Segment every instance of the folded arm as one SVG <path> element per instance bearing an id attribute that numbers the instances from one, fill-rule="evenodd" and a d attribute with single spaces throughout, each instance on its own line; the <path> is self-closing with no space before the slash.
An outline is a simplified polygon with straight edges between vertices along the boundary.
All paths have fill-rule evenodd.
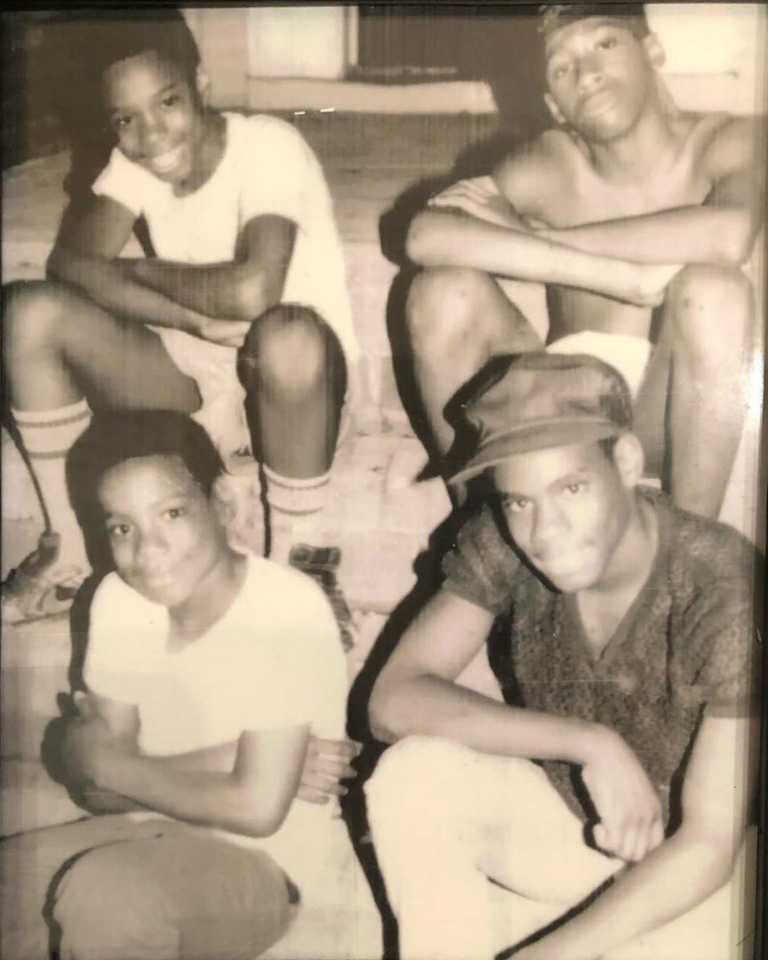
<path id="1" fill-rule="evenodd" d="M 64 760 L 73 780 L 85 786 L 84 793 L 103 805 L 108 797 L 124 798 L 140 806 L 183 820 L 213 826 L 252 836 L 268 836 L 277 830 L 287 814 L 300 786 L 310 733 L 308 724 L 260 731 L 244 731 L 234 743 L 173 757 L 151 757 L 138 753 L 138 714 L 135 705 L 122 704 L 91 694 L 79 703 L 82 718 L 74 721 L 65 743 Z"/>
<path id="2" fill-rule="evenodd" d="M 466 267 L 516 279 L 564 286 L 587 290 L 618 300 L 644 306 L 657 304 L 662 299 L 664 288 L 679 267 L 660 265 L 647 266 L 579 250 L 535 232 L 510 228 L 458 212 L 429 208 L 414 217 L 407 239 L 407 252 L 412 261 L 422 266 Z"/>
<path id="3" fill-rule="evenodd" d="M 651 783 L 637 758 L 621 737 L 602 725 L 503 704 L 456 684 L 456 679 L 485 644 L 494 614 L 448 592 L 440 590 L 410 626 L 378 678 L 371 695 L 369 710 L 372 731 L 379 739 L 390 742 L 412 734 L 430 735 L 456 741 L 485 754 L 541 760 L 559 760 L 582 765 L 582 773 L 601 821 L 595 835 L 603 849 L 627 860 L 636 859 L 661 841 L 661 807 Z"/>
<path id="4" fill-rule="evenodd" d="M 650 853 L 637 865 L 624 871 L 595 902 L 556 931 L 513 954 L 520 960 L 591 960 L 671 921 L 694 908 L 728 881 L 743 840 L 749 802 L 753 789 L 755 736 L 749 721 L 705 715 L 697 737 L 683 785 L 683 821 L 676 833 Z"/>
<path id="5" fill-rule="evenodd" d="M 703 173 L 712 187 L 704 204 L 678 207 L 647 214 L 562 229 L 544 228 L 538 235 L 587 253 L 616 257 L 639 263 L 707 263 L 725 265 L 740 265 L 749 258 L 762 221 L 764 202 L 764 168 L 759 156 L 760 133 L 751 120 L 736 118 L 719 127 L 700 159 Z"/>

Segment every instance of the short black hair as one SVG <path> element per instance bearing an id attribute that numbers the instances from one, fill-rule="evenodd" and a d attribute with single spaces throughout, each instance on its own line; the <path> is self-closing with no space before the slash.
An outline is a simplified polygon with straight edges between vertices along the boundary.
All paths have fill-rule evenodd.
<path id="1" fill-rule="evenodd" d="M 644 3 L 598 2 L 590 3 L 551 3 L 539 5 L 539 30 L 545 41 L 557 31 L 573 23 L 586 18 L 601 17 L 617 21 L 634 35 L 638 40 L 650 34 Z"/>
<path id="2" fill-rule="evenodd" d="M 215 480 L 223 470 L 221 458 L 204 428 L 186 415 L 172 411 L 156 410 L 96 413 L 90 424 L 74 444 L 67 457 L 66 474 L 70 500 L 82 525 L 89 527 L 100 521 L 102 511 L 98 499 L 99 484 L 107 471 L 129 459 L 154 456 L 176 456 L 181 460 L 206 497 L 211 497 Z"/>
<path id="3" fill-rule="evenodd" d="M 178 8 L 158 6 L 148 7 L 138 6 L 113 9 L 97 9 L 83 17 L 79 30 L 82 69 L 87 71 L 96 90 L 100 89 L 106 71 L 116 63 L 149 52 L 155 52 L 159 58 L 180 68 L 190 84 L 194 87 L 196 72 L 201 61 L 198 46 L 185 18 Z"/>

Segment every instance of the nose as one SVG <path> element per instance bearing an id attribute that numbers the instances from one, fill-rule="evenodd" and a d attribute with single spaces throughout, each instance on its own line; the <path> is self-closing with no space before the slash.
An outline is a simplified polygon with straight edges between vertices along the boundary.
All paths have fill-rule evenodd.
<path id="1" fill-rule="evenodd" d="M 576 69 L 577 73 L 577 84 L 580 91 L 585 92 L 591 90 L 602 82 L 603 77 L 601 65 L 598 57 L 593 53 L 588 53 L 579 58 Z"/>
<path id="2" fill-rule="evenodd" d="M 157 531 L 153 529 L 147 529 L 139 534 L 135 547 L 134 556 L 136 564 L 143 568 L 149 567 L 161 557 L 164 555 L 167 545 L 162 535 Z"/>
<path id="3" fill-rule="evenodd" d="M 164 119 L 160 114 L 153 111 L 144 115 L 142 119 L 141 132 L 141 142 L 144 150 L 150 150 L 162 142 L 165 138 L 167 131 Z"/>
<path id="4" fill-rule="evenodd" d="M 531 533 L 531 540 L 534 554 L 538 556 L 546 556 L 552 546 L 563 531 L 564 522 L 562 517 L 555 505 L 544 502 L 537 505 L 534 514 L 533 527 Z"/>

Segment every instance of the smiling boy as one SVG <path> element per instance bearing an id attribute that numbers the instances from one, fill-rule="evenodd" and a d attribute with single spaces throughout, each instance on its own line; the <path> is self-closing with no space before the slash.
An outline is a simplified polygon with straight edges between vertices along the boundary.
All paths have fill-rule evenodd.
<path id="1" fill-rule="evenodd" d="M 482 474 L 491 484 L 490 502 L 466 523 L 444 565 L 445 583 L 409 627 L 376 682 L 369 707 L 373 731 L 382 741 L 401 741 L 387 751 L 366 788 L 371 830 L 391 904 L 398 918 L 401 956 L 414 960 L 488 960 L 505 947 L 520 946 L 514 955 L 527 960 L 592 960 L 599 957 L 668 957 L 710 960 L 734 956 L 742 931 L 732 921 L 731 879 L 749 818 L 757 677 L 753 584 L 760 584 L 757 553 L 745 539 L 725 526 L 680 510 L 662 493 L 637 486 L 643 470 L 642 448 L 632 429 L 630 392 L 618 372 L 594 357 L 533 351 L 489 364 L 466 407 L 467 421 L 476 429 L 472 454 L 451 479 L 454 483 Z M 456 679 L 484 646 L 497 616 L 506 617 L 492 660 L 504 704 L 458 685 Z M 511 892 L 501 926 L 494 926 L 488 877 Z M 588 898 L 593 902 L 527 947 L 519 943 Z"/>
<path id="2" fill-rule="evenodd" d="M 222 463 L 201 425 L 167 410 L 97 415 L 71 451 L 68 466 L 78 505 L 108 540 L 116 569 L 100 583 L 92 604 L 84 677 L 88 693 L 76 692 L 80 716 L 68 723 L 62 755 L 70 789 L 91 812 L 104 815 L 8 838 L 1 843 L 3 957 L 12 960 L 44 960 L 52 947 L 73 960 L 253 958 L 282 936 L 299 908 L 299 893 L 310 908 L 330 892 L 343 900 L 354 896 L 353 858 L 343 822 L 331 816 L 357 748 L 344 739 L 347 674 L 334 615 L 320 588 L 302 573 L 230 549 L 211 492 Z M 338 956 L 354 956 L 354 945 L 339 941 Z"/>
<path id="3" fill-rule="evenodd" d="M 545 101 L 556 126 L 503 161 L 491 176 L 457 183 L 436 197 L 412 222 L 407 242 L 410 259 L 424 268 L 411 286 L 406 317 L 414 349 L 416 375 L 438 453 L 445 456 L 454 437 L 443 411 L 448 400 L 492 355 L 541 348 L 544 336 L 552 349 L 594 353 L 622 368 L 638 398 L 636 422 L 649 465 L 680 506 L 715 518 L 720 509 L 743 426 L 743 368 L 753 337 L 752 289 L 740 268 L 750 255 L 762 214 L 761 134 L 751 118 L 687 112 L 676 107 L 659 72 L 665 57 L 657 37 L 650 32 L 642 4 L 551 4 L 540 9 L 546 69 Z M 536 330 L 509 297 L 508 279 L 541 282 L 547 286 L 548 331 Z"/>
<path id="4" fill-rule="evenodd" d="M 297 130 L 279 118 L 218 112 L 210 107 L 210 84 L 189 29 L 179 11 L 136 9 L 129 16 L 105 12 L 78 23 L 92 102 L 81 105 L 113 131 L 116 143 L 108 164 L 94 182 L 92 201 L 78 218 L 66 217 L 47 266 L 48 280 L 14 285 L 4 291 L 5 359 L 12 415 L 38 482 L 47 529 L 38 552 L 25 563 L 3 593 L 3 619 L 14 622 L 61 610 L 89 569 L 64 484 L 64 457 L 95 409 L 172 409 L 191 414 L 207 428 L 229 466 L 249 451 L 266 467 L 273 556 L 286 559 L 292 542 L 312 536 L 311 524 L 324 506 L 347 385 L 348 367 L 357 355 L 343 261 L 328 190 L 318 161 Z M 140 216 L 146 221 L 154 255 L 143 260 L 119 257 Z"/>

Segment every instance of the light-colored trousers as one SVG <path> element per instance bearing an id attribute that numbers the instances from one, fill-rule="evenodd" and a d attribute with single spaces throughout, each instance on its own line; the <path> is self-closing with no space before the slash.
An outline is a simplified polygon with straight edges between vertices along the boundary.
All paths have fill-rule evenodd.
<path id="1" fill-rule="evenodd" d="M 572 813 L 539 766 L 529 761 L 481 754 L 448 740 L 410 736 L 386 750 L 366 788 L 369 825 L 390 903 L 398 921 L 401 960 L 488 960 L 560 917 L 624 867 L 624 863 L 586 846 L 582 822 Z M 754 883 L 745 882 L 746 857 L 743 852 L 731 881 L 693 910 L 674 921 L 605 956 L 611 960 L 728 960 L 751 956 L 749 893 L 754 902 Z"/>

